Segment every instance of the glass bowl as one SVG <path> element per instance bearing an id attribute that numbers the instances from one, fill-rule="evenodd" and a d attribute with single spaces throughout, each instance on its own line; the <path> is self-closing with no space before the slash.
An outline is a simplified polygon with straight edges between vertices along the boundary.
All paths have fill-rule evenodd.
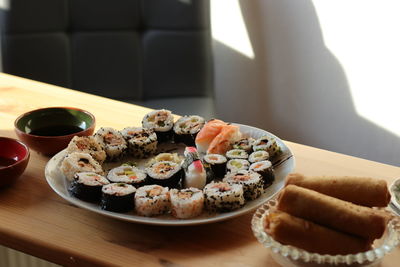
<path id="1" fill-rule="evenodd" d="M 265 218 L 269 213 L 270 209 L 274 207 L 277 202 L 275 198 L 267 202 L 257 209 L 252 219 L 252 229 L 254 234 L 258 241 L 266 247 L 270 249 L 271 255 L 276 262 L 283 266 L 354 266 L 375 266 L 379 264 L 384 256 L 393 250 L 400 242 L 400 217 L 396 216 L 388 209 L 383 209 L 391 214 L 391 218 L 388 222 L 387 229 L 382 237 L 373 243 L 373 249 L 355 254 L 341 255 L 323 255 L 316 253 L 311 253 L 301 249 L 291 246 L 282 244 L 276 241 L 264 231 L 264 224 Z"/>

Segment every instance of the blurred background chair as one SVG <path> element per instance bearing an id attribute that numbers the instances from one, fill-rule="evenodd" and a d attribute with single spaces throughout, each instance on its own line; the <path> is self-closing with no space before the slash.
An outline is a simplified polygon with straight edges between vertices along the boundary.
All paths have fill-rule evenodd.
<path id="1" fill-rule="evenodd" d="M 0 13 L 2 60 L 3 72 L 94 94 L 155 108 L 167 108 L 178 114 L 199 114 L 208 118 L 214 116 L 213 88 L 209 1 L 197 0 L 56 0 L 9 0 L 9 5 Z"/>

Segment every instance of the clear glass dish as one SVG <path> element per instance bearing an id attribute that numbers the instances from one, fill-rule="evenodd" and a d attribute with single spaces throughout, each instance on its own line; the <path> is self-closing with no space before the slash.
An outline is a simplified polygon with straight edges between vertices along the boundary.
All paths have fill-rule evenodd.
<path id="1" fill-rule="evenodd" d="M 311 253 L 295 247 L 287 245 L 283 245 L 275 240 L 264 231 L 264 219 L 269 213 L 270 209 L 276 205 L 276 200 L 272 199 L 267 202 L 257 209 L 252 219 L 252 229 L 257 240 L 271 251 L 271 255 L 276 262 L 283 266 L 319 266 L 377 266 L 385 255 L 392 251 L 400 242 L 400 217 L 396 216 L 388 209 L 383 209 L 392 215 L 388 223 L 387 228 L 382 238 L 375 241 L 371 250 L 355 254 L 341 255 L 323 255 L 316 253 Z"/>

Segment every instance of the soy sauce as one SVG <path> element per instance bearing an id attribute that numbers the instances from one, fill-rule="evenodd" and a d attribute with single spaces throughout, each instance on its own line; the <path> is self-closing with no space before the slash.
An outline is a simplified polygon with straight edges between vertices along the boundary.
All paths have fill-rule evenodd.
<path id="1" fill-rule="evenodd" d="M 0 155 L 0 168 L 9 166 L 17 162 L 18 161 L 12 158 L 8 158 L 2 157 Z"/>
<path id="2" fill-rule="evenodd" d="M 69 125 L 55 125 L 53 126 L 49 126 L 36 129 L 33 130 L 29 133 L 33 135 L 44 136 L 60 136 L 72 134 L 78 132 L 85 130 L 77 126 Z"/>

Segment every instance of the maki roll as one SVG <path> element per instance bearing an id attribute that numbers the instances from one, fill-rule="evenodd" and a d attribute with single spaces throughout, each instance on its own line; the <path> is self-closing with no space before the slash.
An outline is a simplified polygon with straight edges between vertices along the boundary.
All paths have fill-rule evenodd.
<path id="1" fill-rule="evenodd" d="M 268 160 L 269 158 L 269 153 L 267 151 L 261 150 L 260 151 L 256 151 L 250 154 L 249 158 L 249 162 L 252 163 L 258 162 L 259 161 Z"/>
<path id="2" fill-rule="evenodd" d="M 228 173 L 223 180 L 224 182 L 228 182 L 230 184 L 239 184 L 243 186 L 244 196 L 246 200 L 253 200 L 259 197 L 264 191 L 264 181 L 261 175 L 255 172 L 250 171 L 246 170 L 239 170 L 238 172 L 234 173 Z"/>
<path id="3" fill-rule="evenodd" d="M 248 161 L 244 159 L 232 159 L 227 162 L 227 172 L 236 172 L 240 170 L 246 170 L 248 169 L 250 165 L 249 161 Z"/>
<path id="4" fill-rule="evenodd" d="M 175 143 L 183 143 L 188 146 L 195 146 L 195 140 L 198 133 L 202 128 L 204 126 L 205 122 L 204 118 L 201 117 L 196 115 L 192 115 L 190 116 L 186 116 L 182 117 L 176 122 L 175 123 L 173 128 L 174 132 L 174 139 Z"/>
<path id="5" fill-rule="evenodd" d="M 147 185 L 137 189 L 134 199 L 135 199 L 135 208 L 138 215 L 147 216 L 153 216 L 162 214 L 167 212 L 170 208 L 170 200 L 168 188 L 157 185 Z"/>
<path id="6" fill-rule="evenodd" d="M 239 208 L 243 206 L 245 202 L 243 190 L 243 186 L 238 184 L 230 184 L 226 182 L 220 182 L 216 183 L 212 182 L 212 183 L 207 184 L 203 190 L 205 199 L 205 205 L 207 209 L 212 212 L 223 212 L 232 211 Z"/>
<path id="7" fill-rule="evenodd" d="M 263 136 L 263 137 L 257 139 L 253 144 L 253 151 L 256 151 L 263 150 L 268 152 L 271 158 L 277 156 L 282 153 L 281 149 L 276 142 L 276 140 L 272 137 L 267 136 Z"/>
<path id="8" fill-rule="evenodd" d="M 143 128 L 152 129 L 154 130 L 157 136 L 157 139 L 159 143 L 167 142 L 172 140 L 173 132 L 174 119 L 172 113 L 168 110 L 162 109 L 160 110 L 156 110 L 152 111 L 144 116 L 142 123 Z"/>
<path id="9" fill-rule="evenodd" d="M 227 160 L 225 156 L 217 154 L 206 154 L 203 159 L 210 167 L 212 172 L 216 179 L 217 178 L 222 178 L 226 174 L 226 170 Z"/>
<path id="10" fill-rule="evenodd" d="M 95 160 L 93 158 L 90 154 L 77 152 L 72 153 L 67 155 L 62 162 L 60 169 L 64 174 L 68 181 L 73 181 L 75 173 L 82 172 L 93 172 L 101 175 L 104 173 L 102 168 L 100 164 Z"/>
<path id="11" fill-rule="evenodd" d="M 250 137 L 251 138 L 243 138 L 234 143 L 232 147 L 234 148 L 232 149 L 240 149 L 244 150 L 248 153 L 250 153 L 252 150 L 252 144 L 256 140 Z"/>
<path id="12" fill-rule="evenodd" d="M 107 176 L 108 180 L 114 183 L 125 183 L 130 184 L 137 188 L 146 184 L 147 178 L 147 176 L 145 172 L 133 166 L 126 165 L 122 165 L 122 166 L 117 167 L 110 170 Z"/>
<path id="13" fill-rule="evenodd" d="M 183 172 L 179 164 L 169 161 L 161 161 L 155 163 L 151 166 L 146 169 L 148 176 L 148 184 L 155 184 L 163 186 L 166 186 L 174 188 L 178 186 L 181 180 Z"/>
<path id="14" fill-rule="evenodd" d="M 93 158 L 101 164 L 105 161 L 106 157 L 106 153 L 103 148 L 97 140 L 92 136 L 74 136 L 70 142 L 69 143 L 67 149 L 67 153 L 69 154 L 74 152 L 78 152 L 90 154 Z"/>
<path id="15" fill-rule="evenodd" d="M 137 189 L 133 186 L 128 184 L 122 183 L 113 183 L 102 186 L 102 195 L 100 204 L 100 208 L 108 211 L 121 212 L 126 212 L 134 209 L 134 196 Z"/>
<path id="16" fill-rule="evenodd" d="M 228 151 L 227 150 L 226 157 L 229 159 L 246 159 L 248 158 L 248 154 L 245 150 L 241 149 L 233 149 Z"/>
<path id="17" fill-rule="evenodd" d="M 146 129 L 139 127 L 126 127 L 121 131 L 123 136 L 128 143 L 129 152 L 133 157 L 138 158 L 146 158 L 150 156 L 156 152 L 157 148 L 157 136 L 154 131 L 155 130 L 150 129 Z"/>
<path id="18" fill-rule="evenodd" d="M 265 161 L 261 161 L 251 164 L 249 170 L 252 171 L 259 173 L 263 178 L 264 180 L 264 188 L 266 188 L 272 184 L 275 178 L 273 170 L 272 164 L 270 161 L 266 160 Z"/>
<path id="19" fill-rule="evenodd" d="M 183 158 L 176 153 L 161 153 L 149 160 L 146 164 L 148 167 L 157 162 L 162 161 L 171 161 L 181 165 Z"/>
<path id="20" fill-rule="evenodd" d="M 207 174 L 200 159 L 196 147 L 186 147 L 184 154 L 186 158 L 181 167 L 184 169 L 185 174 L 183 182 L 183 187 L 185 188 L 194 187 L 199 189 L 203 189 L 207 181 Z"/>
<path id="21" fill-rule="evenodd" d="M 125 140 L 120 132 L 110 127 L 103 127 L 98 130 L 94 136 L 100 143 L 103 147 L 107 155 L 107 158 L 112 161 L 117 159 L 121 157 L 127 148 L 127 144 Z"/>
<path id="22" fill-rule="evenodd" d="M 193 218 L 201 214 L 203 209 L 204 203 L 204 196 L 202 190 L 195 188 L 188 188 L 186 189 L 180 189 L 182 190 L 174 189 L 170 189 L 171 212 L 174 217 L 181 219 Z"/>
<path id="23" fill-rule="evenodd" d="M 68 190 L 71 194 L 73 196 L 82 200 L 92 202 L 97 202 L 101 199 L 102 186 L 109 184 L 109 181 L 104 177 L 96 173 L 92 172 L 79 172 L 74 175 L 73 180 Z"/>

